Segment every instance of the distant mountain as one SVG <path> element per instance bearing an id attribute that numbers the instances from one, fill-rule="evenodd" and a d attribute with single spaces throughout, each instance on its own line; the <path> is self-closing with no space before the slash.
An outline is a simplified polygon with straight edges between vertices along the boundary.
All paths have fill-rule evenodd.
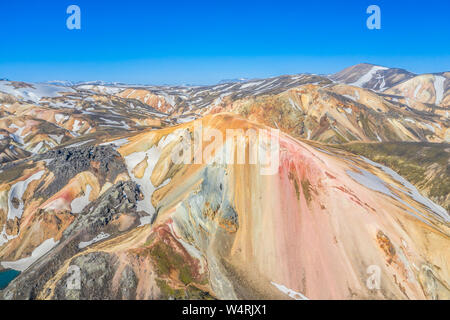
<path id="1" fill-rule="evenodd" d="M 334 81 L 377 91 L 383 91 L 415 76 L 415 74 L 403 69 L 395 68 L 389 68 L 381 66 L 364 63 L 349 67 L 341 71 L 330 76 L 330 79 L 334 80 Z"/>
<path id="2" fill-rule="evenodd" d="M 65 86 L 70 87 L 76 85 L 76 82 L 69 81 L 63 80 L 53 80 L 51 81 L 47 81 L 46 84 L 56 85 L 61 86 Z"/>
<path id="3" fill-rule="evenodd" d="M 108 82 L 100 80 L 90 81 L 78 81 L 58 80 L 52 80 L 45 83 L 55 85 L 73 87 L 71 86 L 86 85 L 93 85 L 110 86 L 114 86 L 125 85 L 124 83 L 116 82 Z"/>

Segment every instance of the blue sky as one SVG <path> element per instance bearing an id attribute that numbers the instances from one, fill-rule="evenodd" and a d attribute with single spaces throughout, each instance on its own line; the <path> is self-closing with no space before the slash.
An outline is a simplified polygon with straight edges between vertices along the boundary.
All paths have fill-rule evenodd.
<path id="1" fill-rule="evenodd" d="M 411 0 L 307 1 L 296 0 L 256 1 L 213 0 L 203 1 L 139 1 L 135 0 L 117 1 L 90 1 L 78 0 L 38 1 L 10 0 L 0 2 L 0 77 L 26 81 L 69 80 L 98 80 L 160 84 L 209 84 L 224 79 L 240 77 L 254 78 L 306 72 L 315 73 L 333 73 L 353 64 L 364 62 L 404 68 L 417 73 L 450 71 L 450 1 L 444 0 L 415 1 Z M 381 30 L 367 30 L 366 25 L 366 7 L 375 3 L 381 7 Z M 81 9 L 81 30 L 68 30 L 66 26 L 66 7 L 76 3 Z"/>

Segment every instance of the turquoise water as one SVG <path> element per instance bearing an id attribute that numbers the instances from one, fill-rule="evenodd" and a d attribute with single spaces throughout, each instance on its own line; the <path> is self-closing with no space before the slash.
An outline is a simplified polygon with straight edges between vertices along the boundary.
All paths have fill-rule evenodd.
<path id="1" fill-rule="evenodd" d="M 8 284 L 16 277 L 20 274 L 20 272 L 15 270 L 8 270 L 4 271 L 0 271 L 0 290 L 1 290 L 7 287 Z"/>

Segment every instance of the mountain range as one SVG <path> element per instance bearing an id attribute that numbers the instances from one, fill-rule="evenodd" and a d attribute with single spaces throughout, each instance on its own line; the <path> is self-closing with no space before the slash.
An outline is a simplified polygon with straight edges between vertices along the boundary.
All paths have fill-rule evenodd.
<path id="1" fill-rule="evenodd" d="M 175 86 L 131 85 L 119 83 L 54 81 L 43 83 L 0 80 L 0 271 L 15 270 L 20 272 L 0 293 L 1 299 L 450 299 L 450 122 L 450 72 L 417 75 L 406 70 L 360 63 L 331 75 L 297 74 L 261 79 L 237 79 L 206 86 Z M 256 146 L 249 135 L 239 135 L 242 147 L 215 139 L 214 161 L 196 161 L 190 146 L 198 145 L 196 129 L 199 124 L 206 130 L 225 136 L 230 132 L 277 132 L 276 167 L 272 175 L 262 175 L 263 163 L 218 162 L 220 151 L 237 157 L 242 148 L 249 155 Z M 380 273 L 377 288 L 368 284 L 373 269 Z M 198 147 L 202 155 L 210 152 L 212 143 L 205 142 Z M 181 151 L 186 162 L 174 163 L 173 156 Z M 257 145 L 258 152 L 272 152 L 271 147 Z M 76 275 L 80 286 L 67 286 Z"/>

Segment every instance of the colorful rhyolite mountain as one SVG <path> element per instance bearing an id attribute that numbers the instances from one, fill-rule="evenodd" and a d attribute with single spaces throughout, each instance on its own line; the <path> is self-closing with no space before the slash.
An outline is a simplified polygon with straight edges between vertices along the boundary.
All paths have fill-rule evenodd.
<path id="1" fill-rule="evenodd" d="M 448 73 L 416 76 L 406 71 L 369 65 L 357 65 L 332 76 L 300 75 L 226 83 L 204 87 L 171 87 L 83 84 L 63 86 L 0 81 L 0 270 L 12 269 L 22 271 L 0 294 L 3 299 L 397 299 L 450 299 L 450 225 L 448 187 L 449 167 Z M 230 130 L 265 132 L 277 137 L 276 159 L 271 174 L 263 174 L 266 165 L 249 161 L 255 143 L 248 134 L 229 149 L 224 139 L 203 139 L 196 152 L 191 152 L 200 127 L 225 137 Z M 237 161 L 242 147 L 246 154 L 244 163 L 220 161 L 234 153 Z M 273 153 L 273 146 L 257 146 L 259 154 Z M 174 162 L 173 156 L 181 151 L 186 161 Z"/>

